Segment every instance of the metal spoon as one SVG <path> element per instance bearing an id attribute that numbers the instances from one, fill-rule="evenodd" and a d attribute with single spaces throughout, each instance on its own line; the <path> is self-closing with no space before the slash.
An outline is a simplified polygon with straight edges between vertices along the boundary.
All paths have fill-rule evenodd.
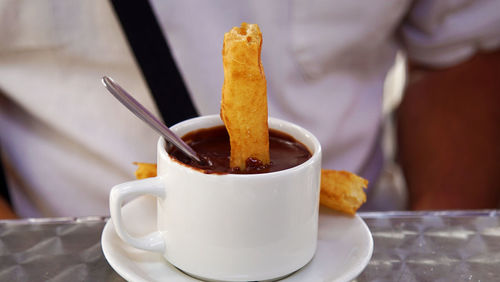
<path id="1" fill-rule="evenodd" d="M 192 159 L 200 163 L 201 161 L 196 152 L 164 124 L 160 121 L 150 112 L 129 94 L 119 85 L 110 78 L 111 77 L 103 76 L 102 81 L 108 91 L 125 106 L 138 117 L 149 125 L 165 138 L 170 143 L 174 145 Z"/>

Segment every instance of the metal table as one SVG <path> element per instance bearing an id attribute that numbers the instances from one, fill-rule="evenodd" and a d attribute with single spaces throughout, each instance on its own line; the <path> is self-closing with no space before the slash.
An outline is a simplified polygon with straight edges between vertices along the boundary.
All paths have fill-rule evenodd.
<path id="1" fill-rule="evenodd" d="M 374 241 L 374 250 L 372 258 L 367 267 L 355 281 L 500 281 L 500 211 L 496 210 L 480 211 L 407 212 L 359 213 L 370 228 Z M 109 265 L 102 252 L 100 240 L 102 230 L 107 220 L 107 217 L 87 217 L 81 218 L 32 219 L 0 221 L 0 281 L 124 281 Z"/>

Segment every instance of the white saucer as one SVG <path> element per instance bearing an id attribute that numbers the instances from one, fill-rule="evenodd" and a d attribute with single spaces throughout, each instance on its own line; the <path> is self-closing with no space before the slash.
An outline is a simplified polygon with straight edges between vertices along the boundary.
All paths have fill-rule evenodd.
<path id="1" fill-rule="evenodd" d="M 348 281 L 358 276 L 368 263 L 373 251 L 373 241 L 370 231 L 362 219 L 358 216 L 353 217 L 345 216 L 325 208 L 320 209 L 319 223 L 318 244 L 315 256 L 306 266 L 280 281 Z M 101 241 L 103 252 L 107 260 L 114 270 L 125 279 L 129 281 L 200 281 L 185 274 L 170 264 L 159 254 L 136 249 L 124 243 L 115 232 L 112 220 L 109 220 L 103 231 Z M 122 209 L 123 218 L 125 219 L 127 228 L 132 235 L 140 236 L 154 231 L 156 224 L 156 201 L 154 197 L 148 196 L 142 196 L 125 205 Z"/>

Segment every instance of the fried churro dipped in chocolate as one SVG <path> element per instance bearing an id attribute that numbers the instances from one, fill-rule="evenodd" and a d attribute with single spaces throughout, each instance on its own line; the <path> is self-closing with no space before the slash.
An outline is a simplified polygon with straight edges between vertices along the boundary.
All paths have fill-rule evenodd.
<path id="1" fill-rule="evenodd" d="M 266 81 L 261 60 L 262 35 L 257 24 L 242 23 L 240 27 L 235 27 L 225 34 L 222 54 L 224 70 L 224 82 L 222 90 L 221 117 L 229 134 L 231 147 L 230 166 L 244 170 L 247 165 L 268 165 L 270 161 L 269 150 L 268 115 Z"/>

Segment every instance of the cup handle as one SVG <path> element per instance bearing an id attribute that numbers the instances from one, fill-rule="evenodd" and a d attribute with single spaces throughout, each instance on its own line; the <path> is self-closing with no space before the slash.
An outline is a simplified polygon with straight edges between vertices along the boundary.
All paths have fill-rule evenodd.
<path id="1" fill-rule="evenodd" d="M 113 187 L 110 193 L 110 211 L 115 230 L 120 238 L 127 243 L 137 248 L 149 251 L 164 253 L 165 249 L 165 243 L 162 233 L 158 231 L 153 232 L 143 237 L 139 238 L 130 235 L 124 226 L 121 211 L 123 201 L 137 197 L 145 194 L 149 194 L 161 198 L 165 198 L 165 190 L 160 176 L 156 177 L 132 181 L 119 184 Z"/>

